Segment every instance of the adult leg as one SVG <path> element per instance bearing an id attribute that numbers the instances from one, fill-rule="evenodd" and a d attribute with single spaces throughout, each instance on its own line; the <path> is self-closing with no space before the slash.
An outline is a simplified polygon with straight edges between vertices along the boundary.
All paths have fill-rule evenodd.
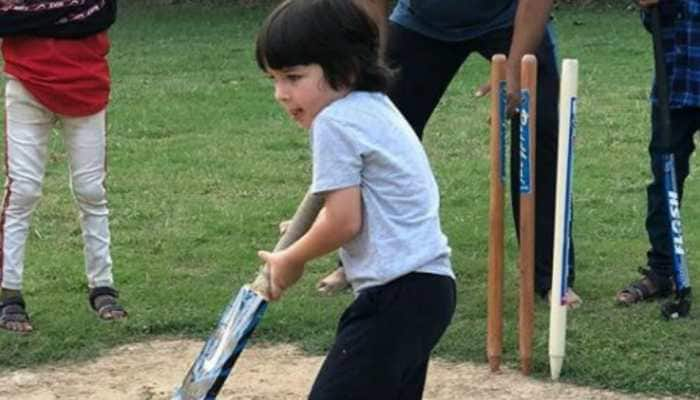
<path id="1" fill-rule="evenodd" d="M 340 320 L 336 339 L 315 381 L 309 398 L 313 400 L 380 400 L 414 400 L 422 397 L 429 355 L 449 323 L 455 308 L 455 285 L 451 278 L 429 274 L 412 273 L 383 286 L 363 291 L 345 312 Z"/>
<path id="2" fill-rule="evenodd" d="M 543 297 L 551 288 L 555 217 L 558 135 L 558 111 L 560 80 L 557 63 L 555 37 L 552 24 L 549 23 L 543 41 L 537 51 L 538 67 L 536 139 L 536 187 L 535 266 L 535 286 L 538 293 Z M 575 263 L 574 240 L 570 237 L 568 287 L 573 287 L 575 279 Z"/>
<path id="3" fill-rule="evenodd" d="M 395 82 L 390 87 L 389 96 L 413 128 L 418 137 L 422 139 L 424 129 L 430 117 L 455 74 L 468 55 L 468 51 L 461 42 L 445 42 L 430 38 L 405 28 L 391 21 L 388 26 L 386 57 L 389 66 L 398 69 L 398 75 Z"/>
<path id="4" fill-rule="evenodd" d="M 536 214 L 535 227 L 535 289 L 540 296 L 545 297 L 551 286 L 556 186 L 559 80 L 554 34 L 552 25 L 548 24 L 544 37 L 536 53 L 538 69 L 537 74 L 536 112 L 535 199 Z M 511 160 L 510 167 L 511 189 L 511 203 L 516 226 L 519 226 L 519 168 L 520 164 L 519 145 L 519 116 L 511 119 Z M 512 29 L 504 29 L 487 34 L 482 41 L 483 45 L 478 52 L 488 59 L 496 53 L 508 54 L 512 37 Z M 573 287 L 574 277 L 574 253 L 572 240 L 570 252 L 571 266 L 568 285 Z"/>
<path id="5" fill-rule="evenodd" d="M 5 114 L 5 154 L 6 176 L 2 212 L 0 219 L 1 260 L 0 267 L 1 296 L 0 328 L 26 333 L 32 329 L 21 294 L 25 249 L 32 213 L 40 199 L 47 155 L 48 142 L 54 122 L 54 115 L 44 107 L 15 79 L 9 78 L 6 85 Z"/>
<path id="6" fill-rule="evenodd" d="M 126 315 L 123 308 L 116 303 L 117 292 L 113 288 L 112 261 L 110 251 L 110 236 L 105 182 L 106 176 L 106 114 L 104 110 L 91 116 L 74 118 L 62 117 L 65 144 L 70 158 L 70 185 L 79 209 L 80 221 L 84 243 L 85 269 L 90 291 L 90 303 L 102 319 L 118 319 Z"/>

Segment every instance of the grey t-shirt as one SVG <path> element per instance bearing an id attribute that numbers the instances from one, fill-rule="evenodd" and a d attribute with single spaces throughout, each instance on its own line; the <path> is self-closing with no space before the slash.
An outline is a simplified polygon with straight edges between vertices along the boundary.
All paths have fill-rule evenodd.
<path id="1" fill-rule="evenodd" d="M 317 115 L 311 126 L 311 144 L 313 156 L 313 171 L 312 192 L 321 193 L 356 186 L 361 188 L 363 224 L 360 233 L 341 248 L 340 253 L 347 277 L 355 292 L 371 287 L 384 284 L 410 272 L 422 272 L 454 277 L 449 259 L 450 249 L 440 226 L 438 188 L 423 148 L 410 126 L 386 95 L 381 93 L 356 91 L 330 104 Z"/>
<path id="2" fill-rule="evenodd" d="M 513 25 L 517 4 L 517 0 L 399 0 L 390 17 L 390 20 L 406 28 L 435 39 L 447 41 L 460 41 L 472 39 L 492 31 L 509 27 Z"/>

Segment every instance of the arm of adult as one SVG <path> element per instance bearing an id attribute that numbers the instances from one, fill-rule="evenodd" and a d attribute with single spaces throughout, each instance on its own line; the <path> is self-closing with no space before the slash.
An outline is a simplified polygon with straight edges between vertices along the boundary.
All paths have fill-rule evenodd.
<path id="1" fill-rule="evenodd" d="M 520 61 L 525 54 L 534 54 L 542 39 L 550 14 L 553 4 L 553 0 L 519 0 L 517 8 L 514 23 L 513 33 L 506 66 L 506 74 L 508 98 L 507 107 L 508 116 L 513 116 L 520 100 Z M 476 92 L 476 96 L 484 96 L 490 92 L 490 84 L 484 84 Z"/>
<path id="2" fill-rule="evenodd" d="M 522 57 L 527 54 L 534 54 L 542 39 L 550 14 L 553 4 L 553 0 L 519 0 L 514 23 L 514 28 L 511 45 L 506 66 L 506 74 L 508 97 L 508 114 L 513 115 L 518 105 L 520 98 L 520 66 Z"/>
<path id="3" fill-rule="evenodd" d="M 361 194 L 359 185 L 326 193 L 324 205 L 314 223 L 306 234 L 286 249 L 276 252 L 259 251 L 258 255 L 266 264 L 270 272 L 270 291 L 268 295 L 271 300 L 278 300 L 284 290 L 288 288 L 301 278 L 306 262 L 331 252 L 350 240 L 360 231 L 362 224 L 362 217 Z"/>
<path id="4" fill-rule="evenodd" d="M 380 54 L 383 54 L 386 47 L 387 35 L 387 21 L 389 5 L 389 0 L 362 0 L 362 4 L 365 8 L 370 17 L 374 20 L 378 27 L 380 39 Z"/>

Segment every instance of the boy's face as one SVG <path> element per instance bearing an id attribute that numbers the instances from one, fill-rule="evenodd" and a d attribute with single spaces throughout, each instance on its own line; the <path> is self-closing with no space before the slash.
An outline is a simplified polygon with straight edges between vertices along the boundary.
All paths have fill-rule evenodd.
<path id="1" fill-rule="evenodd" d="M 290 116 L 302 127 L 308 130 L 317 114 L 330 103 L 346 95 L 350 91 L 346 89 L 336 90 L 331 87 L 326 80 L 321 66 L 317 64 L 310 64 L 284 68 L 279 70 L 268 68 L 267 72 L 274 81 L 275 87 L 275 98 Z"/>

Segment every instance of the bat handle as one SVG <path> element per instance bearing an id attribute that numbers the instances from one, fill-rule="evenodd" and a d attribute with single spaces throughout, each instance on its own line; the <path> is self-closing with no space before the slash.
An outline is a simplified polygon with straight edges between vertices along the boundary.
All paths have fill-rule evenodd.
<path id="1" fill-rule="evenodd" d="M 266 266 L 261 266 L 258 274 L 252 283 L 250 284 L 250 288 L 262 297 L 269 301 L 269 293 L 271 289 L 271 284 L 269 270 Z"/>
<path id="2" fill-rule="evenodd" d="M 315 220 L 323 205 L 323 196 L 308 192 L 297 209 L 289 225 L 284 233 L 275 246 L 274 251 L 284 250 L 304 235 L 309 229 Z M 251 289 L 269 301 L 268 294 L 270 290 L 270 274 L 267 266 L 262 266 L 255 280 L 250 285 Z"/>

